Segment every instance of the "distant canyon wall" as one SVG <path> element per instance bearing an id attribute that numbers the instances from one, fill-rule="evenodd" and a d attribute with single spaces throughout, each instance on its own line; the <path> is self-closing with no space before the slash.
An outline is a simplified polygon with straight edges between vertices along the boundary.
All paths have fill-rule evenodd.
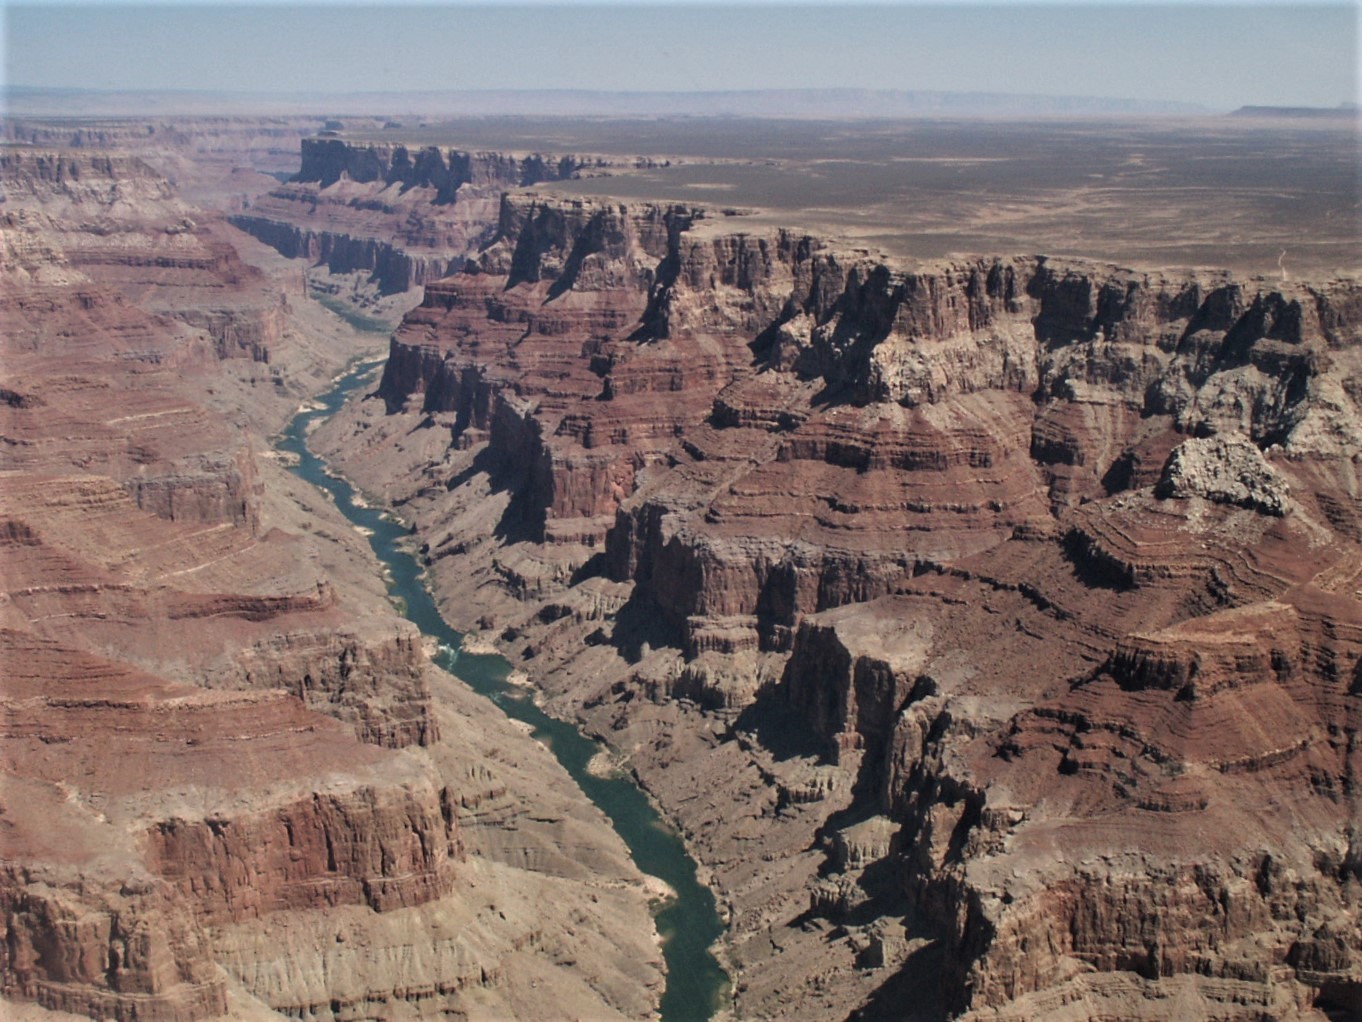
<path id="1" fill-rule="evenodd" d="M 382 293 L 396 293 L 437 280 L 458 268 L 459 261 L 485 241 L 501 190 L 569 179 L 580 174 L 604 172 L 613 161 L 598 157 L 541 154 L 515 155 L 381 143 L 364 143 L 331 138 L 303 139 L 299 174 L 246 211 L 231 218 L 232 223 L 292 258 L 304 257 L 337 273 L 369 271 Z"/>
<path id="2" fill-rule="evenodd" d="M 488 581 L 534 615 L 506 633 L 532 658 L 552 642 L 614 642 L 623 658 L 615 691 L 686 700 L 729 715 L 781 706 L 831 762 L 857 779 L 857 806 L 873 820 L 824 834 L 831 866 L 810 894 L 810 914 L 860 933 L 876 904 L 862 880 L 871 866 L 890 873 L 915 922 L 943 941 L 943 1003 L 967 1017 L 1123 1017 L 1141 990 L 1189 997 L 1191 1017 L 1317 1017 L 1359 1002 L 1354 771 L 1362 662 L 1362 481 L 1355 458 L 1362 445 L 1362 286 L 1355 280 L 1289 283 L 1238 279 L 1217 271 L 1153 272 L 1036 257 L 962 259 L 912 266 L 798 231 L 746 227 L 743 218 L 692 207 L 516 194 L 502 198 L 494 235 L 456 274 L 432 284 L 394 337 L 379 393 L 388 407 L 445 430 L 508 503 L 497 533 L 561 567 L 555 578 L 517 576 L 514 557 L 496 559 Z M 433 564 L 484 539 L 429 536 Z M 879 969 L 902 964 L 878 943 Z M 790 787 L 800 804 L 828 796 Z M 1259 811 L 1274 790 L 1294 795 Z"/>

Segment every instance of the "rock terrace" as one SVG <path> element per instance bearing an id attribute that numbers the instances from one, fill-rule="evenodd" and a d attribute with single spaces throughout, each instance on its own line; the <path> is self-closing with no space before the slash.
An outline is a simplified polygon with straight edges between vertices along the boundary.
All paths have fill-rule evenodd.
<path id="1" fill-rule="evenodd" d="M 380 397 L 323 437 L 350 471 L 415 516 L 449 613 L 478 624 L 527 663 L 556 706 L 608 734 L 685 828 L 733 913 L 738 1013 L 772 1018 L 792 1002 L 810 1017 L 856 1009 L 898 1016 L 924 996 L 963 1018 L 1142 1017 L 1138 1003 L 1176 999 L 1192 1018 L 1317 1017 L 1358 1008 L 1355 741 L 1362 613 L 1357 390 L 1362 293 L 1355 281 L 1283 284 L 1202 272 L 1168 276 L 1036 257 L 986 258 L 903 271 L 877 255 L 699 208 L 527 194 L 504 198 L 495 235 L 459 273 L 433 284 L 394 337 Z"/>
<path id="2" fill-rule="evenodd" d="M 386 1017 L 393 1012 L 519 1014 L 545 991 L 568 1011 L 595 1017 L 647 1017 L 656 1000 L 661 968 L 642 878 L 618 840 L 544 749 L 506 722 L 430 664 L 416 628 L 394 614 L 368 548 L 333 508 L 283 470 L 266 439 L 367 342 L 296 288 L 297 272 L 212 212 L 191 204 L 123 137 L 61 149 L 8 146 L 0 154 L 0 307 L 6 320 L 0 350 L 0 774 L 1 1010 L 66 1012 L 127 1021 L 271 1016 Z M 182 159 L 205 189 L 216 173 L 194 153 L 205 136 L 188 131 L 184 149 L 161 148 L 160 160 Z M 555 963 L 572 953 L 583 965 L 570 974 Z"/>

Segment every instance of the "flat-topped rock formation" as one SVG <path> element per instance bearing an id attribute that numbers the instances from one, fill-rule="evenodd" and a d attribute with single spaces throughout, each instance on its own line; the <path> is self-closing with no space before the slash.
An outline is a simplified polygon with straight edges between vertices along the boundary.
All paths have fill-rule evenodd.
<path id="1" fill-rule="evenodd" d="M 560 180 L 609 165 L 605 158 L 544 154 L 510 155 L 388 143 L 367 143 L 331 138 L 303 139 L 301 168 L 290 181 L 254 201 L 249 209 L 234 216 L 231 222 L 289 257 L 303 257 L 326 266 L 333 274 L 367 270 L 383 293 L 400 292 L 444 277 L 486 239 L 502 190 Z"/>
<path id="2" fill-rule="evenodd" d="M 739 1014 L 902 1017 L 923 1001 L 964 1018 L 1153 1018 L 1141 1005 L 1177 1003 L 1179 1018 L 1319 1018 L 1360 1005 L 1354 770 L 1362 584 L 1359 376 L 1362 372 L 1362 287 L 1354 280 L 1282 283 L 1204 271 L 1164 275 L 1025 255 L 903 266 L 875 254 L 692 206 L 620 203 L 519 192 L 502 200 L 495 234 L 457 274 L 433 283 L 394 337 L 378 395 L 321 435 L 350 472 L 413 516 L 448 613 L 524 658 L 555 708 L 607 733 L 683 827 L 730 909 Z"/>

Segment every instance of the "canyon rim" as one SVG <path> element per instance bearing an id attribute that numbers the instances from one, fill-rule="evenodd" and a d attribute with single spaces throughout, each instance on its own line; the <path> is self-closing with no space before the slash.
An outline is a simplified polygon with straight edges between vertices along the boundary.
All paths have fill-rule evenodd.
<path id="1" fill-rule="evenodd" d="M 0 148 L 0 1013 L 20 1020 L 475 1019 L 1337 1020 L 1362 1018 L 1362 256 L 1356 111 L 1119 109 L 1109 101 L 896 92 L 653 99 L 672 107 L 644 117 L 623 94 L 608 118 L 558 110 L 449 116 L 434 98 L 158 114 L 138 95 L 92 117 L 75 97 L 18 93 Z M 714 1004 L 669 1002 L 672 890 L 587 793 L 592 776 L 634 782 L 677 837 L 717 905 Z M 421 629 L 351 504 L 294 473 L 299 438 L 399 540 L 444 621 Z M 511 703 L 535 707 L 599 743 L 566 754 Z M 456 675 L 481 656 L 499 681 L 489 701 Z"/>

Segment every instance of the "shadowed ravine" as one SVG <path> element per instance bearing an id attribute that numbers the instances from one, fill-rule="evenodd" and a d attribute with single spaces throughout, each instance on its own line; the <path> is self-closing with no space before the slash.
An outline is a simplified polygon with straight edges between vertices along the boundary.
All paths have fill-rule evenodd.
<path id="1" fill-rule="evenodd" d="M 349 482 L 328 473 L 325 463 L 310 452 L 305 441 L 311 426 L 335 413 L 352 394 L 371 381 L 374 365 L 367 362 L 341 377 L 331 391 L 316 399 L 318 407 L 297 414 L 279 438 L 278 448 L 297 456 L 296 475 L 331 495 L 339 509 L 352 523 L 366 530 L 374 553 L 389 571 L 391 594 L 405 616 L 441 645 L 437 662 L 494 703 L 504 714 L 530 725 L 536 738 L 547 745 L 589 799 L 605 812 L 641 870 L 666 882 L 677 894 L 655 915 L 667 967 L 667 984 L 660 1003 L 663 1022 L 687 1022 L 711 1018 L 726 994 L 727 978 L 709 949 L 724 930 L 712 892 L 697 881 L 696 867 L 675 830 L 660 817 L 645 793 L 626 776 L 597 777 L 586 766 L 603 747 L 567 723 L 548 716 L 529 698 L 527 690 L 508 683 L 509 663 L 499 655 L 474 655 L 458 652 L 462 636 L 443 621 L 422 581 L 418 563 L 402 546 L 407 531 L 382 509 L 358 505 Z"/>

